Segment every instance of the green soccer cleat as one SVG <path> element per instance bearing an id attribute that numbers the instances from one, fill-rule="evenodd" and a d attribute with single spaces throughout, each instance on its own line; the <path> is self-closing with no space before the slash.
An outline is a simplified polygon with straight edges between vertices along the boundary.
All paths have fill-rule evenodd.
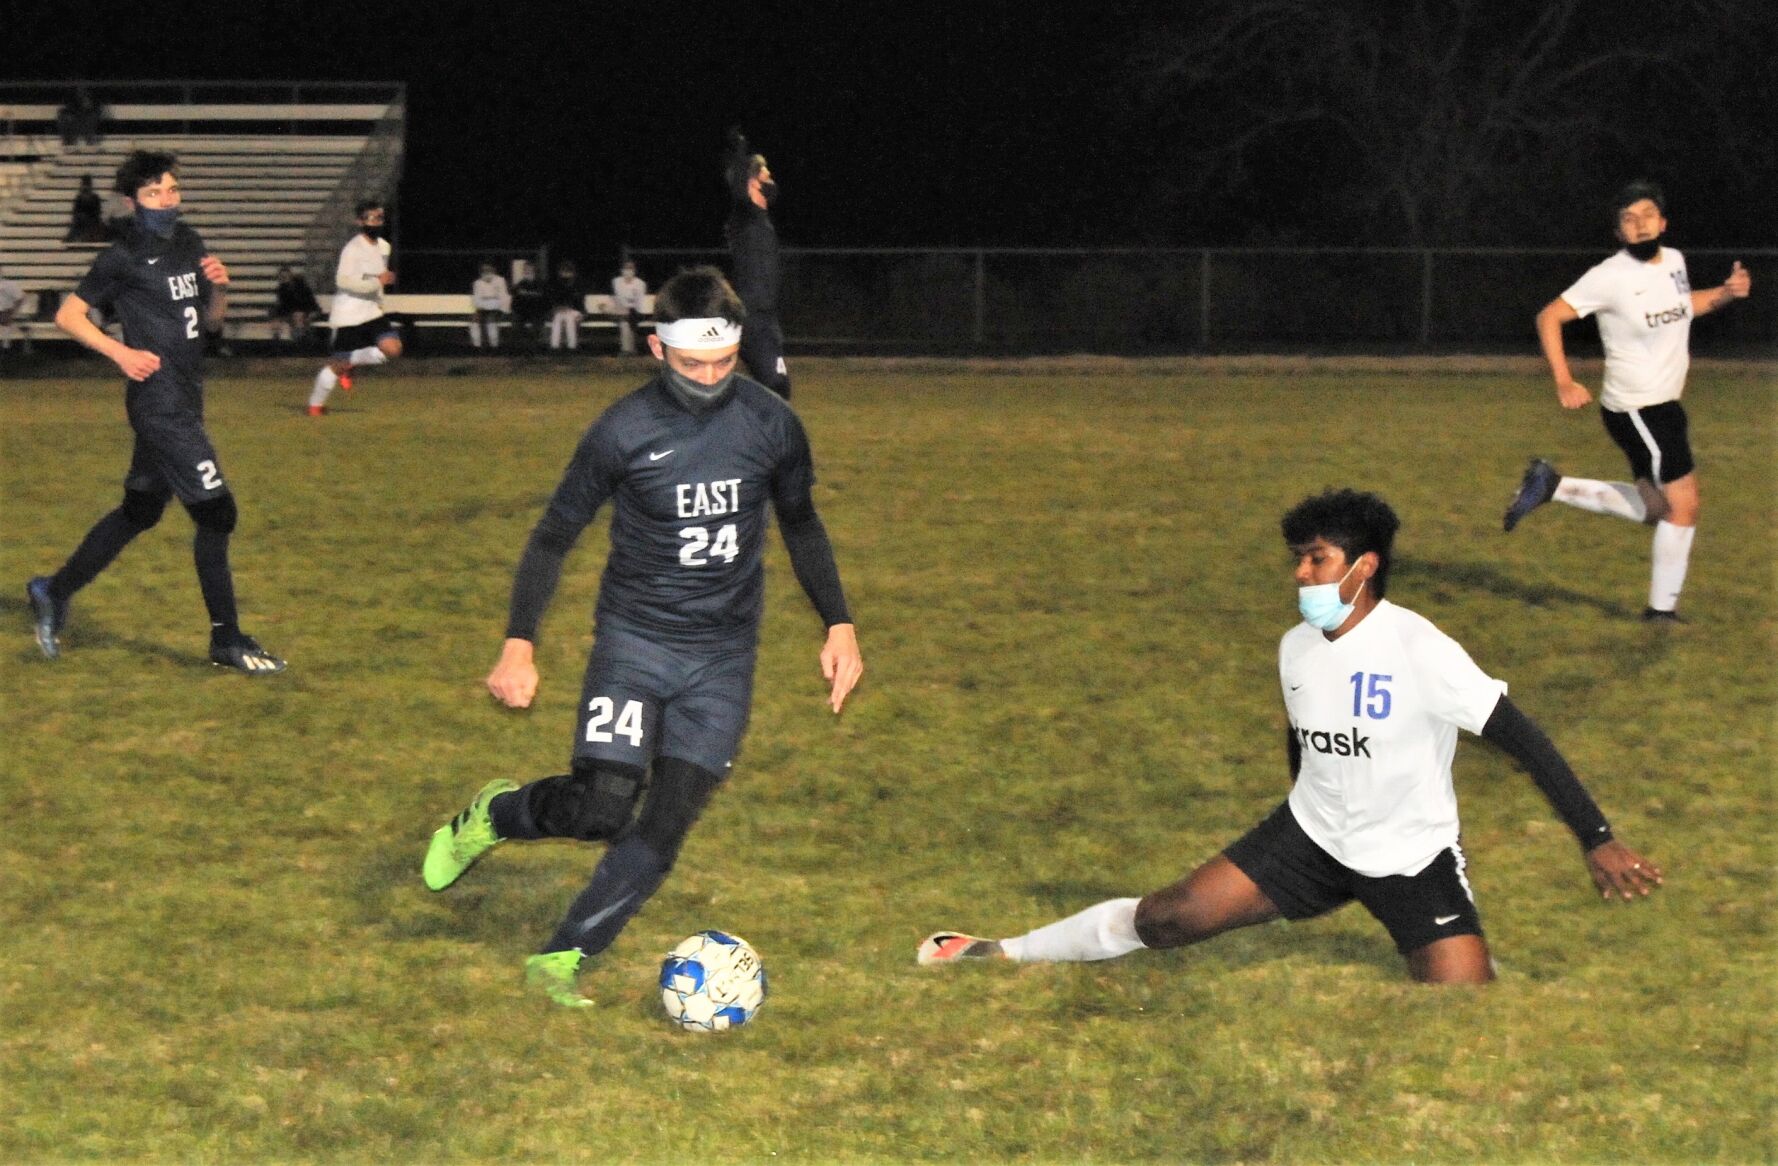
<path id="1" fill-rule="evenodd" d="M 525 975 L 527 986 L 543 991 L 555 1004 L 569 1008 L 592 1008 L 595 1002 L 579 994 L 575 985 L 577 972 L 585 956 L 578 948 L 538 954 L 527 958 Z"/>
<path id="2" fill-rule="evenodd" d="M 433 834 L 423 865 L 423 878 L 428 888 L 439 892 L 452 884 L 485 853 L 501 840 L 494 830 L 489 815 L 489 805 L 496 795 L 520 788 L 515 782 L 499 778 L 485 785 L 468 807 Z"/>

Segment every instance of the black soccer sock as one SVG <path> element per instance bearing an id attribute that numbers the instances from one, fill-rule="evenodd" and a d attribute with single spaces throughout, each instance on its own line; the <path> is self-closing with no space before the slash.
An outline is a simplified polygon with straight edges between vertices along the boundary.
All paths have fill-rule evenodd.
<path id="1" fill-rule="evenodd" d="M 590 957 L 605 950 L 663 882 L 670 865 L 637 834 L 632 834 L 612 846 L 597 867 L 590 883 L 577 897 L 543 951 L 548 952 L 577 948 Z"/>
<path id="2" fill-rule="evenodd" d="M 238 613 L 228 555 L 229 534 L 199 527 L 194 536 L 193 553 L 200 587 L 211 623 L 213 644 L 224 645 L 232 643 L 239 637 Z"/>
<path id="3" fill-rule="evenodd" d="M 634 806 L 643 784 L 644 770 L 618 763 L 577 760 L 574 773 L 543 778 L 496 797 L 489 802 L 489 817 L 496 833 L 502 839 L 570 838 L 585 841 L 608 841 L 617 838 L 631 823 Z"/>
<path id="4" fill-rule="evenodd" d="M 536 840 L 545 836 L 537 828 L 529 810 L 528 801 L 521 790 L 497 794 L 488 804 L 490 822 L 497 837 L 503 840 Z"/>
<path id="5" fill-rule="evenodd" d="M 121 507 L 106 514 L 92 528 L 69 558 L 50 580 L 49 589 L 51 596 L 59 602 L 65 602 L 102 572 L 143 529 L 128 518 Z"/>

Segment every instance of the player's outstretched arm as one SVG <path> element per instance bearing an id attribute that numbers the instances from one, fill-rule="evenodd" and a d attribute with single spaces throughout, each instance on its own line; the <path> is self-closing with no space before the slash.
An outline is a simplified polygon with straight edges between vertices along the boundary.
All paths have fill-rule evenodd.
<path id="1" fill-rule="evenodd" d="M 1543 308 L 1536 318 L 1536 328 L 1541 348 L 1551 370 L 1559 400 L 1563 407 L 1570 410 L 1582 408 L 1591 400 L 1590 392 L 1573 378 L 1565 353 L 1562 330 L 1566 324 L 1580 318 L 1574 308 L 1559 296 Z"/>
<path id="2" fill-rule="evenodd" d="M 1608 903 L 1617 895 L 1626 901 L 1633 901 L 1640 896 L 1646 896 L 1664 881 L 1659 867 L 1618 840 L 1614 839 L 1587 851 L 1586 860 L 1593 882 Z"/>
<path id="3" fill-rule="evenodd" d="M 507 638 L 504 642 L 500 658 L 486 681 L 489 692 L 509 708 L 526 708 L 530 706 L 539 685 L 539 675 L 534 663 L 534 647 L 531 641 L 517 638 Z"/>
<path id="4" fill-rule="evenodd" d="M 1717 288 L 1693 291 L 1690 296 L 1691 306 L 1694 318 L 1728 306 L 1739 299 L 1747 298 L 1751 291 L 1751 275 L 1737 259 L 1733 264 L 1729 277 Z"/>
<path id="5" fill-rule="evenodd" d="M 823 677 L 830 682 L 830 706 L 835 714 L 840 712 L 845 700 L 861 678 L 864 668 L 854 626 L 850 623 L 840 623 L 830 626 L 825 644 L 820 654 Z"/>
<path id="6" fill-rule="evenodd" d="M 1626 902 L 1647 894 L 1662 882 L 1661 870 L 1613 836 L 1605 817 L 1546 734 L 1508 698 L 1502 694 L 1480 735 L 1506 752 L 1523 767 L 1582 846 L 1590 875 L 1606 901 L 1619 894 Z"/>

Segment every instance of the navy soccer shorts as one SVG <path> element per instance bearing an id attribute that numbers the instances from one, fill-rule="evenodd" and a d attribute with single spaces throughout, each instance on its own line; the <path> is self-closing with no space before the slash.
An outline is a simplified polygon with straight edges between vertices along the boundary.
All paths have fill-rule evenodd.
<path id="1" fill-rule="evenodd" d="M 1680 402 L 1676 400 L 1621 413 L 1602 409 L 1601 416 L 1607 432 L 1628 458 L 1633 476 L 1663 485 L 1691 474 L 1695 466 L 1689 442 L 1687 416 Z"/>
<path id="2" fill-rule="evenodd" d="M 683 645 L 606 622 L 598 627 L 583 686 L 573 756 L 646 768 L 657 757 L 674 757 L 724 777 L 737 751 L 749 719 L 756 652 L 754 645 Z"/>
<path id="3" fill-rule="evenodd" d="M 125 484 L 126 489 L 161 496 L 176 495 L 183 504 L 194 504 L 218 498 L 229 493 L 216 453 L 199 416 L 188 412 L 132 415 L 131 420 L 135 438 L 131 461 Z"/>
<path id="4" fill-rule="evenodd" d="M 1338 862 L 1304 833 L 1286 801 L 1261 823 L 1227 849 L 1224 855 L 1256 884 L 1287 920 L 1302 920 L 1324 914 L 1356 899 L 1385 926 L 1403 956 L 1438 940 L 1458 935 L 1483 935 L 1479 915 L 1466 878 L 1464 855 L 1456 844 L 1444 850 L 1418 874 L 1375 877 L 1363 875 Z"/>

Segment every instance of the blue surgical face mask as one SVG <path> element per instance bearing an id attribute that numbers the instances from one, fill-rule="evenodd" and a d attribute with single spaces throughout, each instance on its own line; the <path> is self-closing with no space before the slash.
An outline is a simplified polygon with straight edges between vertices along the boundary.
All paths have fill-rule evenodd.
<path id="1" fill-rule="evenodd" d="M 1355 609 L 1355 603 L 1344 603 L 1340 598 L 1340 588 L 1356 567 L 1356 561 L 1338 582 L 1303 586 L 1299 587 L 1299 610 L 1305 621 L 1324 632 L 1331 632 L 1340 627 Z M 1364 585 L 1361 580 L 1360 591 Z"/>
<path id="2" fill-rule="evenodd" d="M 138 224 L 142 229 L 163 238 L 169 237 L 177 224 L 180 216 L 179 208 L 158 209 L 136 206 L 135 217 Z"/>

